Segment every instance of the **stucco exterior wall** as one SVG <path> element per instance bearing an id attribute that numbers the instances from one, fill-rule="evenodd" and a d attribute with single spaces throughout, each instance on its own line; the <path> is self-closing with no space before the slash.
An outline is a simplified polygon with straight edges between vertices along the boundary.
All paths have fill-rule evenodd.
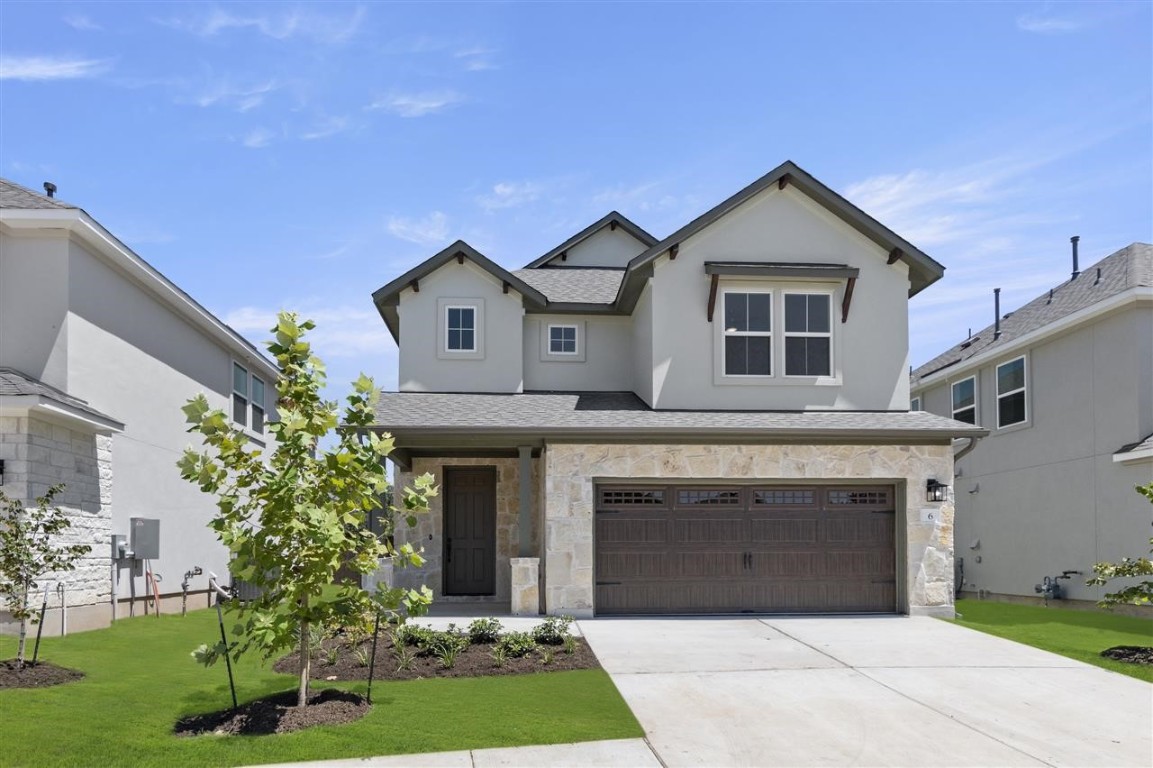
<path id="1" fill-rule="evenodd" d="M 551 443 L 545 455 L 546 498 L 544 511 L 545 607 L 548 613 L 589 617 L 595 611 L 594 508 L 594 485 L 599 482 L 623 482 L 694 480 L 717 481 L 803 481 L 822 482 L 842 480 L 896 484 L 898 497 L 897 522 L 898 573 L 904 573 L 904 584 L 899 583 L 899 601 L 910 614 L 953 615 L 953 502 L 930 504 L 925 501 L 925 484 L 930 477 L 951 485 L 953 465 L 951 446 L 787 445 L 685 445 L 639 444 L 600 445 Z M 934 508 L 936 522 L 920 523 L 922 508 Z"/>
<path id="2" fill-rule="evenodd" d="M 626 267 L 630 260 L 645 250 L 646 246 L 626 232 L 623 228 L 611 229 L 607 226 L 566 251 L 566 258 L 562 261 L 558 255 L 548 263 L 552 266 L 575 267 Z"/>
<path id="3" fill-rule="evenodd" d="M 626 391 L 632 390 L 632 323 L 629 317 L 553 315 L 531 314 L 524 317 L 524 389 L 531 390 Z M 576 325 L 578 329 L 579 354 L 569 358 L 546 354 L 547 329 L 550 324 Z"/>
<path id="4" fill-rule="evenodd" d="M 12 236 L 0 230 L 0 364 L 14 368 L 62 390 L 68 389 L 67 350 L 67 319 L 69 295 L 67 241 L 61 237 Z"/>
<path id="5" fill-rule="evenodd" d="M 634 309 L 632 317 L 632 367 L 633 391 L 648 405 L 653 406 L 654 381 L 655 375 L 653 361 L 653 323 L 652 284 L 651 279 L 643 290 Z"/>
<path id="6" fill-rule="evenodd" d="M 414 478 L 427 472 L 433 473 L 435 485 L 444 492 L 445 467 L 495 467 L 497 475 L 496 500 L 496 593 L 491 598 L 492 602 L 504 603 L 510 600 L 511 571 L 510 559 L 518 556 L 519 540 L 519 460 L 512 458 L 416 458 L 410 471 L 397 470 L 394 475 L 394 503 L 402 508 L 402 489 L 411 484 Z M 418 550 L 422 549 L 426 564 L 419 568 L 399 568 L 394 571 L 394 584 L 408 588 L 429 587 L 437 600 L 483 601 L 490 598 L 467 597 L 459 598 L 447 597 L 443 594 L 444 496 L 439 494 L 430 500 L 429 513 L 418 516 L 418 526 L 409 529 L 403 521 L 398 522 L 395 537 L 397 544 L 410 543 Z M 532 487 L 534 496 L 540 493 L 540 460 L 533 459 Z M 540 532 L 533 530 L 534 541 Z"/>
<path id="7" fill-rule="evenodd" d="M 399 391 L 501 392 L 510 393 L 522 392 L 524 384 L 524 358 L 522 342 L 524 312 L 521 297 L 515 290 L 504 294 L 502 284 L 486 272 L 467 261 L 463 264 L 451 261 L 420 281 L 418 292 L 409 287 L 402 292 L 398 309 L 402 342 L 399 347 Z M 461 304 L 480 303 L 483 315 L 479 322 L 478 335 L 479 355 L 443 355 L 443 325 L 441 300 L 459 299 Z"/>
<path id="8" fill-rule="evenodd" d="M 1035 596 L 1034 585 L 1067 569 L 1084 573 L 1060 583 L 1071 599 L 1094 601 L 1113 588 L 1085 586 L 1094 563 L 1141 555 L 1151 533 L 1153 506 L 1132 490 L 1134 485 L 1153 481 L 1153 462 L 1115 463 L 1112 455 L 1125 445 L 1137 442 L 1153 431 L 1153 402 L 1148 394 L 1153 375 L 1153 308 L 1133 306 L 1029 347 L 1026 351 L 1028 421 L 998 430 L 996 418 L 995 366 L 1022 354 L 1016 351 L 991 360 L 978 370 L 978 422 L 992 431 L 959 464 L 956 488 L 958 556 L 964 558 L 966 591 L 986 590 L 996 594 Z M 973 374 L 964 369 L 922 393 L 925 410 L 951 416 L 950 384 Z"/>
<path id="9" fill-rule="evenodd" d="M 812 409 L 905 410 L 908 405 L 908 269 L 903 262 L 887 265 L 887 253 L 801 193 L 772 186 L 681 244 L 675 261 L 664 255 L 656 261 L 652 284 L 653 372 L 653 406 L 664 409 L 691 409 L 808 410 Z M 860 270 L 847 323 L 841 324 L 841 307 L 846 280 L 822 281 L 823 286 L 833 290 L 833 349 L 839 377 L 834 383 L 808 384 L 782 378 L 783 329 L 774 324 L 773 345 L 777 353 L 773 378 L 716 380 L 724 309 L 719 306 L 712 324 L 706 320 L 710 280 L 704 269 L 705 261 L 805 262 L 845 264 Z M 738 280 L 730 277 L 724 284 L 785 288 L 791 283 L 775 279 Z"/>

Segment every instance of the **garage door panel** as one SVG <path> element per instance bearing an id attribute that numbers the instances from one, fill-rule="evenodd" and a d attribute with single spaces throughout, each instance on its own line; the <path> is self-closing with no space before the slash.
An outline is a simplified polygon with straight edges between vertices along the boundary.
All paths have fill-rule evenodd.
<path id="1" fill-rule="evenodd" d="M 673 565 L 672 572 L 684 579 L 738 579 L 744 576 L 744 551 L 719 552 L 715 551 L 699 551 L 697 552 L 682 552 L 670 558 Z"/>
<path id="2" fill-rule="evenodd" d="M 704 543 L 724 543 L 737 542 L 747 539 L 748 524 L 744 518 L 706 518 L 704 519 L 679 519 L 673 521 L 673 543 L 695 546 Z"/>
<path id="3" fill-rule="evenodd" d="M 837 545 L 848 544 L 856 546 L 870 547 L 891 544 L 893 540 L 893 521 L 889 516 L 865 513 L 869 516 L 857 515 L 852 517 L 827 519 L 823 521 L 825 542 Z"/>
<path id="4" fill-rule="evenodd" d="M 818 540 L 818 521 L 811 519 L 751 519 L 750 524 L 750 534 L 749 541 L 756 543 L 787 544 L 815 544 Z"/>
<path id="5" fill-rule="evenodd" d="M 597 519 L 597 543 L 609 546 L 619 543 L 629 544 L 666 543 L 669 537 L 670 521 L 666 518 L 633 519 L 607 515 L 599 515 Z"/>
<path id="6" fill-rule="evenodd" d="M 671 569 L 666 567 L 667 555 L 663 550 L 656 552 L 642 552 L 598 553 L 596 560 L 598 574 L 604 579 L 637 578 L 635 579 L 672 576 Z"/>

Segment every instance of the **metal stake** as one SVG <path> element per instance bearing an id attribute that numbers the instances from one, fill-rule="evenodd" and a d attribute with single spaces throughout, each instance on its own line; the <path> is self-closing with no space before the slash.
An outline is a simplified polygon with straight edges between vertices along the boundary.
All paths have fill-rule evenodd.
<path id="1" fill-rule="evenodd" d="M 368 683 L 367 700 L 370 705 L 372 704 L 372 685 L 374 676 L 375 662 L 376 657 L 380 623 L 380 614 L 378 610 L 375 618 L 372 648 L 372 653 L 370 659 Z"/>

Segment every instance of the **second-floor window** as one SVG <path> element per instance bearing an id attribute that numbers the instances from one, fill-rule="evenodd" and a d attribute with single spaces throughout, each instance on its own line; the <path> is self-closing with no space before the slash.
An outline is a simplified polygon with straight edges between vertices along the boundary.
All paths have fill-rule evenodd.
<path id="1" fill-rule="evenodd" d="M 234 362 L 232 382 L 232 417 L 234 422 L 257 433 L 263 433 L 265 421 L 265 384 L 263 380 L 252 374 L 243 366 Z"/>
<path id="2" fill-rule="evenodd" d="M 970 377 L 952 384 L 952 415 L 954 419 L 971 424 L 976 424 L 976 377 Z"/>
<path id="3" fill-rule="evenodd" d="M 476 352 L 476 308 L 469 306 L 447 306 L 446 311 L 446 334 L 445 349 L 449 351 Z"/>
<path id="4" fill-rule="evenodd" d="M 910 411 L 916 412 L 922 410 L 920 397 L 912 397 L 910 403 Z"/>
<path id="5" fill-rule="evenodd" d="M 578 355 L 578 333 L 576 325 L 548 325 L 548 354 L 565 355 Z"/>
<path id="6" fill-rule="evenodd" d="M 996 367 L 997 407 L 997 427 L 1002 428 L 1027 421 L 1025 357 L 1019 357 Z"/>
<path id="7" fill-rule="evenodd" d="M 723 373 L 727 376 L 772 376 L 772 294 L 765 292 L 743 292 L 729 291 L 724 293 L 724 338 Z"/>
<path id="8" fill-rule="evenodd" d="M 784 293 L 785 376 L 829 376 L 831 372 L 831 358 L 832 346 L 831 299 L 830 294 Z"/>

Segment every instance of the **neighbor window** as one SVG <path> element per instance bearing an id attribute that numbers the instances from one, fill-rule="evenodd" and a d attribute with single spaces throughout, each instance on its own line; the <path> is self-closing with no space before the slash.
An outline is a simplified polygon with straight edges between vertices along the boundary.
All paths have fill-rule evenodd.
<path id="1" fill-rule="evenodd" d="M 829 294 L 813 294 L 785 293 L 784 298 L 785 376 L 831 376 L 832 333 L 831 328 L 831 298 Z"/>
<path id="2" fill-rule="evenodd" d="M 255 376 L 251 376 L 251 396 L 252 400 L 251 407 L 251 427 L 254 432 L 263 433 L 265 418 L 265 386 L 264 381 Z"/>
<path id="3" fill-rule="evenodd" d="M 909 410 L 912 411 L 920 411 L 922 410 L 920 397 L 912 397 Z"/>
<path id="4" fill-rule="evenodd" d="M 971 424 L 976 424 L 976 377 L 970 377 L 952 384 L 952 415 L 954 419 Z"/>
<path id="5" fill-rule="evenodd" d="M 725 292 L 724 297 L 724 376 L 772 376 L 772 297 L 770 293 L 736 292 Z"/>
<path id="6" fill-rule="evenodd" d="M 578 354 L 577 325 L 548 325 L 548 332 L 549 336 L 548 343 L 549 354 L 574 355 Z"/>
<path id="7" fill-rule="evenodd" d="M 998 428 L 1005 427 L 1025 422 L 1027 418 L 1026 401 L 1026 381 L 1025 358 L 1021 357 L 996 367 Z"/>
<path id="8" fill-rule="evenodd" d="M 445 348 L 449 351 L 476 352 L 476 308 L 471 306 L 447 306 L 446 311 L 446 339 Z"/>
<path id="9" fill-rule="evenodd" d="M 233 420 L 243 426 L 248 426 L 249 384 L 249 375 L 247 369 L 233 362 L 232 406 L 233 410 Z"/>

